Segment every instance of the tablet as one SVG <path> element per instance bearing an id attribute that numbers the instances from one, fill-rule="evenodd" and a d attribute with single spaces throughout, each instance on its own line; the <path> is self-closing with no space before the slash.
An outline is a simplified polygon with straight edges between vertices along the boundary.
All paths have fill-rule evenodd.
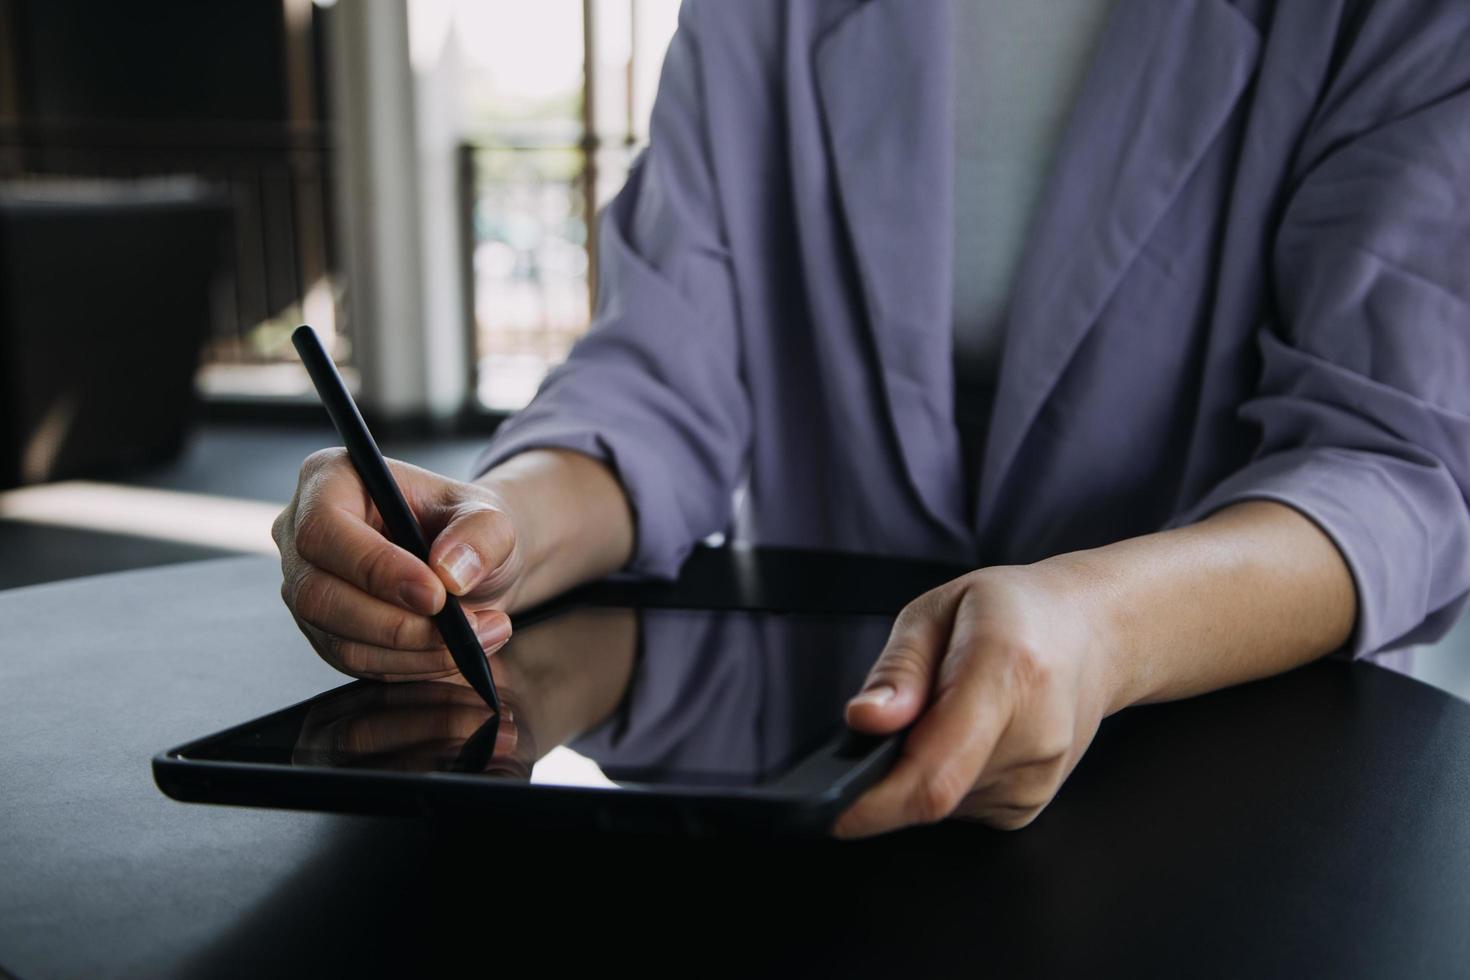
<path id="1" fill-rule="evenodd" d="M 901 738 L 853 734 L 843 723 L 843 705 L 859 689 L 887 637 L 892 621 L 884 616 L 579 606 L 518 627 L 515 636 L 490 661 L 506 709 L 498 718 L 460 678 L 404 683 L 357 681 L 253 721 L 165 752 L 154 758 L 155 781 L 166 794 L 184 801 L 366 813 L 464 815 L 535 828 L 574 828 L 705 835 L 729 833 L 826 834 L 839 813 L 886 772 L 898 755 Z"/>

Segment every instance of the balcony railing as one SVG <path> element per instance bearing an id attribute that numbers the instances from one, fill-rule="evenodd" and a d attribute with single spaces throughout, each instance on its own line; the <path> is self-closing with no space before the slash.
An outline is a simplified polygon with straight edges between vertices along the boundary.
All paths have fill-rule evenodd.
<path id="1" fill-rule="evenodd" d="M 515 409 L 527 403 L 549 368 L 560 362 L 588 326 L 593 290 L 594 242 L 589 215 L 610 181 L 620 186 L 634 151 L 629 146 L 600 147 L 587 141 L 468 142 L 461 147 L 462 204 L 472 301 L 479 402 L 491 409 Z"/>

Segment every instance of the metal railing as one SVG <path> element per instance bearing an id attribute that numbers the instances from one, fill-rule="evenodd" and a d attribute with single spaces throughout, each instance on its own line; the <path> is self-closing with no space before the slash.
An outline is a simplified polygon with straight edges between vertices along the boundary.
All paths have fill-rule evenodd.
<path id="1" fill-rule="evenodd" d="M 560 361 L 588 325 L 594 288 L 594 220 L 589 217 L 597 199 L 595 183 L 609 177 L 620 182 L 633 150 L 621 145 L 599 147 L 594 141 L 467 142 L 460 147 L 461 216 L 467 257 L 466 266 L 480 402 L 490 408 L 513 409 L 525 404 L 548 369 Z"/>
<path id="2" fill-rule="evenodd" d="M 166 176 L 192 176 L 227 194 L 234 206 L 229 295 L 217 304 L 206 360 L 237 364 L 270 364 L 291 356 L 286 333 L 301 316 L 305 299 L 314 288 L 330 295 L 336 324 L 343 324 L 337 260 L 331 234 L 334 195 L 331 145 L 325 129 L 242 124 L 177 126 L 152 123 L 90 122 L 83 124 L 23 124 L 0 127 L 0 180 L 20 182 L 70 180 L 125 181 Z"/>

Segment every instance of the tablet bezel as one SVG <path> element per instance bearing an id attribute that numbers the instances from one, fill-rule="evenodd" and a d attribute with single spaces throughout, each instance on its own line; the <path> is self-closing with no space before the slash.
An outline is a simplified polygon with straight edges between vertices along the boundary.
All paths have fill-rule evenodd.
<path id="1" fill-rule="evenodd" d="M 734 834 L 826 835 L 838 815 L 891 767 L 899 755 L 903 733 L 879 737 L 841 730 L 776 780 L 764 786 L 738 787 L 620 782 L 617 788 L 585 787 L 495 779 L 466 773 L 348 769 L 195 758 L 201 748 L 277 721 L 370 681 L 353 681 L 297 703 L 159 753 L 151 762 L 155 782 L 165 794 L 178 801 L 359 814 L 454 818 L 466 816 L 540 829 L 575 829 L 712 836 Z M 579 603 L 545 610 L 536 620 L 572 610 Z M 863 614 L 815 612 L 806 615 L 839 618 Z"/>

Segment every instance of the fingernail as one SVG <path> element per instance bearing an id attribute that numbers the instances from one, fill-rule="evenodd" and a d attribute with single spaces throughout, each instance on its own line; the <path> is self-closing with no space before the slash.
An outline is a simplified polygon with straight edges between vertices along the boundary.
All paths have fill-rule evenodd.
<path id="1" fill-rule="evenodd" d="M 478 622 L 477 636 L 483 647 L 488 649 L 497 647 L 505 642 L 509 637 L 512 631 L 511 625 L 508 619 L 498 616 Z"/>
<path id="2" fill-rule="evenodd" d="M 435 610 L 435 591 L 429 586 L 417 581 L 404 581 L 399 588 L 399 595 L 403 602 L 414 611 L 426 614 L 432 614 Z"/>
<path id="3" fill-rule="evenodd" d="M 883 684 L 865 691 L 851 699 L 851 704 L 868 704 L 878 707 L 885 705 L 894 697 L 896 691 L 891 685 Z"/>
<path id="4" fill-rule="evenodd" d="M 440 560 L 439 564 L 454 585 L 454 590 L 458 595 L 467 591 L 480 579 L 481 561 L 476 551 L 467 544 L 459 544 L 453 548 Z"/>

